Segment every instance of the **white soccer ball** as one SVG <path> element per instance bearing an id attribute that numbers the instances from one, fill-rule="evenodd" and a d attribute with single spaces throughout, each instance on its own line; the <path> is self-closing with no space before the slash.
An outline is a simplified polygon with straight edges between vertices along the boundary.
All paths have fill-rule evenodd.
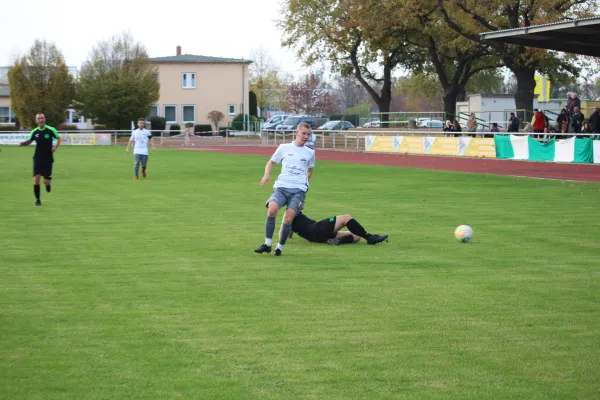
<path id="1" fill-rule="evenodd" d="M 456 239 L 462 242 L 467 242 L 471 239 L 473 235 L 473 231 L 471 227 L 467 225 L 461 225 L 456 228 L 456 229 L 454 233 Z"/>

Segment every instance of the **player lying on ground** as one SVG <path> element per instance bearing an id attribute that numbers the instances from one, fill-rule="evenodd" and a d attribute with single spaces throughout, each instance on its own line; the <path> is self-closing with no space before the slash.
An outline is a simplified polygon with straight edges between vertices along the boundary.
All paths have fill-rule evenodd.
<path id="1" fill-rule="evenodd" d="M 359 242 L 361 238 L 365 239 L 367 244 L 374 245 L 388 239 L 388 235 L 371 234 L 366 231 L 362 225 L 349 214 L 335 216 L 318 221 L 312 220 L 301 211 L 295 217 L 292 222 L 292 231 L 289 236 L 291 238 L 293 233 L 297 233 L 301 237 L 311 242 L 318 243 L 327 243 L 333 245 L 339 245 Z M 345 227 L 350 231 L 341 231 Z"/>

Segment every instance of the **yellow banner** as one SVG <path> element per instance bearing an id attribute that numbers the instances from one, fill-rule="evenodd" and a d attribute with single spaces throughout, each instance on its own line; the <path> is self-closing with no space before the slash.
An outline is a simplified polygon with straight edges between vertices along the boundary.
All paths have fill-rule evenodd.
<path id="1" fill-rule="evenodd" d="M 431 146 L 428 154 L 439 155 L 443 155 L 458 156 L 459 154 L 458 138 L 450 137 L 435 137 Z"/>
<path id="2" fill-rule="evenodd" d="M 404 136 L 398 148 L 397 152 L 407 154 L 424 154 L 423 137 Z"/>
<path id="3" fill-rule="evenodd" d="M 493 138 L 472 138 L 466 148 L 464 152 L 464 156 L 471 157 L 479 157 L 496 158 L 495 142 Z"/>
<path id="4" fill-rule="evenodd" d="M 375 136 L 370 148 L 370 151 L 375 152 L 393 152 L 393 142 L 394 136 Z"/>
<path id="5" fill-rule="evenodd" d="M 68 145 L 96 145 L 96 134 L 62 134 L 63 144 Z"/>

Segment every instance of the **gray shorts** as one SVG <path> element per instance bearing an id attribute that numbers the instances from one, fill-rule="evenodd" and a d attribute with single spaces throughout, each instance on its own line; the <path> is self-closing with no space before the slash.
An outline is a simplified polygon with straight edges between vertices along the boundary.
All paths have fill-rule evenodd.
<path id="1" fill-rule="evenodd" d="M 299 189 L 295 189 L 275 188 L 272 194 L 266 202 L 265 205 L 268 209 L 268 205 L 271 201 L 275 201 L 280 207 L 287 206 L 287 208 L 293 209 L 298 215 L 301 207 L 305 200 L 306 192 Z"/>
<path id="2" fill-rule="evenodd" d="M 147 164 L 148 159 L 148 155 L 138 154 L 134 154 L 134 164 L 139 165 L 146 166 Z"/>

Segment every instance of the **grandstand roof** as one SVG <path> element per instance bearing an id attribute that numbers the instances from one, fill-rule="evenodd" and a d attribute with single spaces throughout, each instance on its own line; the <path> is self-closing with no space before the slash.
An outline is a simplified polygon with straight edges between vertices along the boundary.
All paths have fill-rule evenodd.
<path id="1" fill-rule="evenodd" d="M 246 63 L 248 64 L 253 62 L 249 60 L 241 59 L 226 58 L 197 55 L 185 54 L 181 55 L 151 58 L 150 61 L 157 63 Z"/>
<path id="2" fill-rule="evenodd" d="M 540 25 L 482 33 L 480 37 L 483 41 L 513 44 L 558 51 L 591 56 L 600 57 L 600 17 L 592 17 L 594 18 L 576 19 L 564 22 L 559 22 Z"/>

